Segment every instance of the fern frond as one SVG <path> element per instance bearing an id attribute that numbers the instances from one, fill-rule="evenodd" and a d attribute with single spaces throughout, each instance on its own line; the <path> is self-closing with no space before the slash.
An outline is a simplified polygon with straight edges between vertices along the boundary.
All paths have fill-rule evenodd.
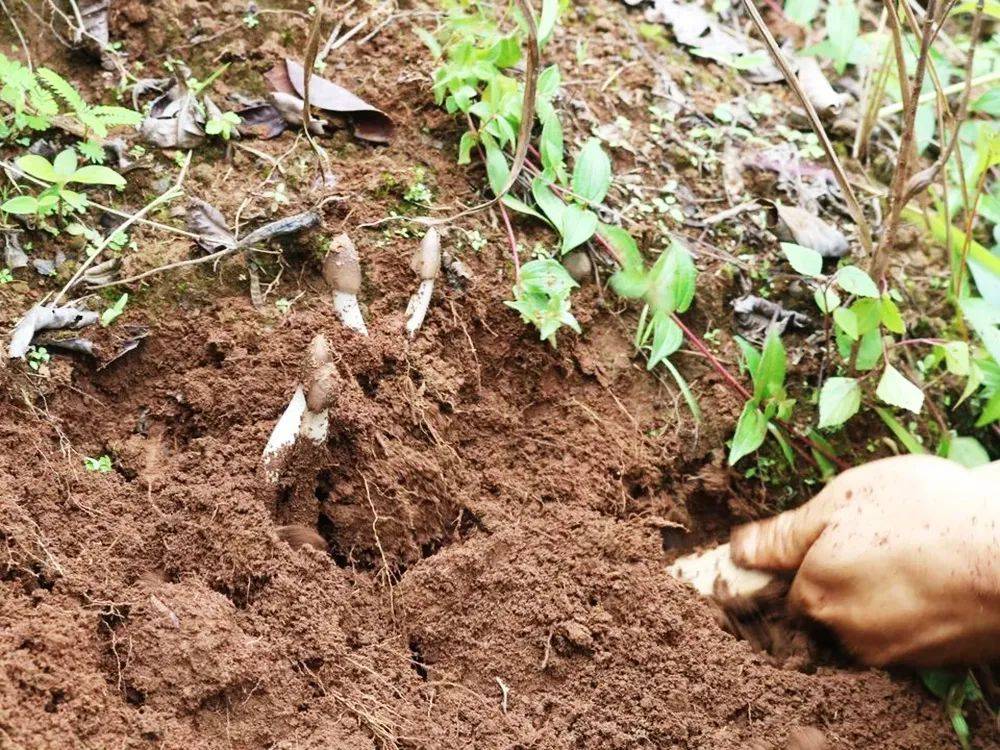
<path id="1" fill-rule="evenodd" d="M 70 83 L 54 71 L 48 68 L 41 67 L 36 70 L 36 77 L 49 88 L 68 105 L 70 109 L 79 114 L 87 110 L 88 106 L 82 97 Z"/>
<path id="2" fill-rule="evenodd" d="M 104 139 L 107 135 L 107 128 L 101 118 L 95 115 L 91 109 L 83 109 L 75 112 L 75 116 L 94 136 Z"/>
<path id="3" fill-rule="evenodd" d="M 129 126 L 136 127 L 142 122 L 143 117 L 140 113 L 128 108 L 117 106 L 100 105 L 90 108 L 90 112 L 101 120 L 106 127 Z"/>
<path id="4" fill-rule="evenodd" d="M 38 85 L 34 85 L 28 92 L 31 105 L 38 114 L 44 117 L 52 117 L 58 114 L 59 110 L 59 106 L 52 94 L 46 89 Z"/>

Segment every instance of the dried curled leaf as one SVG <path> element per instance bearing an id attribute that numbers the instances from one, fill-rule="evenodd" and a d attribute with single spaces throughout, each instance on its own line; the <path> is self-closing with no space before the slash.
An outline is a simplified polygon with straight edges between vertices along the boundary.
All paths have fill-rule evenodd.
<path id="1" fill-rule="evenodd" d="M 824 74 L 816 58 L 812 57 L 803 57 L 798 60 L 798 69 L 796 75 L 809 101 L 819 114 L 837 114 L 843 109 L 844 101 L 843 96 L 835 91 Z"/>
<path id="2" fill-rule="evenodd" d="M 235 247 L 238 241 L 230 231 L 222 213 L 218 209 L 204 201 L 196 198 L 191 198 L 189 204 L 186 215 L 187 230 L 198 235 L 197 244 L 209 253 L 225 248 Z"/>
<path id="3" fill-rule="evenodd" d="M 182 78 L 178 77 L 171 88 L 153 102 L 149 114 L 140 125 L 140 134 L 147 143 L 160 148 L 192 148 L 200 144 L 205 137 L 204 127 L 205 121 L 204 116 L 198 107 L 195 97 L 187 88 Z"/>
<path id="4" fill-rule="evenodd" d="M 813 249 L 825 258 L 840 258 L 847 254 L 849 246 L 847 239 L 843 233 L 820 218 L 801 208 L 774 203 L 778 219 L 775 231 L 781 241 L 790 241 L 802 246 Z"/>
<path id="5" fill-rule="evenodd" d="M 8 356 L 13 359 L 23 358 L 30 347 L 37 331 L 68 328 L 81 328 L 95 323 L 98 319 L 98 313 L 67 306 L 57 307 L 37 305 L 29 310 L 14 327 L 8 349 Z"/>
<path id="6" fill-rule="evenodd" d="M 364 140 L 380 143 L 389 143 L 394 135 L 395 127 L 391 119 L 382 111 L 364 101 L 346 89 L 328 80 L 314 74 L 310 77 L 310 104 L 312 108 L 350 117 L 353 123 L 355 136 Z M 296 61 L 286 58 L 265 75 L 274 92 L 297 95 L 300 99 L 304 97 L 305 72 L 302 65 Z"/>

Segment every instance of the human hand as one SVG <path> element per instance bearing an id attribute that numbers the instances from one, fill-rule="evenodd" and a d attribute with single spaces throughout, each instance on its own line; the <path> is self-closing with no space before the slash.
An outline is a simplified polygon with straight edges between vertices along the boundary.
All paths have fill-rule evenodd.
<path id="1" fill-rule="evenodd" d="M 793 608 L 830 627 L 862 662 L 875 665 L 898 663 L 921 667 L 981 663 L 1000 657 L 1000 462 L 971 470 L 942 458 L 912 455 L 879 460 L 840 474 L 807 504 L 773 518 L 736 529 L 731 538 L 732 560 L 742 567 L 797 572 L 788 597 Z"/>

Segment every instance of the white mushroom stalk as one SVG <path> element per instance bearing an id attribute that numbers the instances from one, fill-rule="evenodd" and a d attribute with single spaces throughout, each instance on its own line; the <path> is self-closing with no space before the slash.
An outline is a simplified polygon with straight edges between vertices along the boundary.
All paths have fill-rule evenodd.
<path id="1" fill-rule="evenodd" d="M 324 444 L 328 435 L 329 423 L 329 410 L 335 399 L 335 387 L 338 376 L 332 357 L 329 341 L 322 335 L 317 335 L 310 344 L 303 368 L 302 381 L 297 387 L 288 405 L 272 431 L 262 454 L 262 465 L 267 479 L 272 482 L 278 481 L 285 456 L 290 452 L 301 436 L 316 445 Z"/>
<path id="2" fill-rule="evenodd" d="M 434 288 L 434 282 L 440 270 L 441 262 L 441 251 L 439 234 L 432 226 L 426 234 L 415 252 L 411 262 L 411 267 L 421 281 L 417 290 L 411 297 L 407 309 L 406 333 L 411 339 L 423 323 L 427 312 Z"/>
<path id="3" fill-rule="evenodd" d="M 358 255 L 355 246 L 346 233 L 333 238 L 330 249 L 324 261 L 323 273 L 324 279 L 333 291 L 333 304 L 339 318 L 344 325 L 367 337 L 368 333 L 356 296 L 361 287 L 361 273 Z"/>

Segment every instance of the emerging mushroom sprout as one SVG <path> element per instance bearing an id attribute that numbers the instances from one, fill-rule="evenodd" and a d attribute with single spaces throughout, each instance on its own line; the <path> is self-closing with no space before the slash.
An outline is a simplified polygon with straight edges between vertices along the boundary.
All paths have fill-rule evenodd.
<path id="1" fill-rule="evenodd" d="M 406 330 L 409 337 L 413 337 L 424 321 L 433 291 L 434 281 L 440 271 L 441 261 L 440 237 L 437 231 L 431 226 L 415 252 L 410 266 L 420 280 L 420 284 L 415 294 L 411 296 L 407 309 L 407 317 Z"/>
<path id="2" fill-rule="evenodd" d="M 339 376 L 333 363 L 330 345 L 325 336 L 317 335 L 310 344 L 304 363 L 301 381 L 271 434 L 262 454 L 262 463 L 267 479 L 276 483 L 279 477 L 280 458 L 294 446 L 300 436 L 319 446 L 326 442 L 329 425 L 329 410 L 335 400 L 335 387 Z"/>
<path id="3" fill-rule="evenodd" d="M 344 325 L 367 337 L 368 333 L 356 296 L 361 287 L 361 271 L 357 251 L 349 236 L 345 233 L 332 238 L 330 249 L 324 261 L 323 274 L 325 282 L 333 289 L 333 303 L 339 318 Z"/>

